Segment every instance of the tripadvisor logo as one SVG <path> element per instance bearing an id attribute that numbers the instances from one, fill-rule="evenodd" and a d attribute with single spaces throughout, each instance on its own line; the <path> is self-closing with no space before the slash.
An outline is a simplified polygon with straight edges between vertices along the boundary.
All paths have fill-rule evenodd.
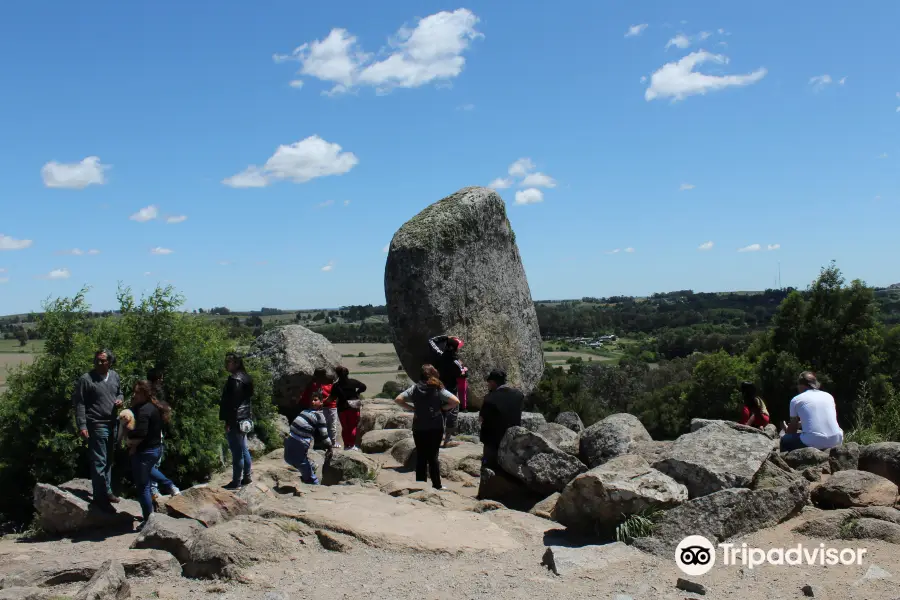
<path id="1" fill-rule="evenodd" d="M 739 546 L 730 542 L 717 545 L 722 551 L 723 566 L 741 565 L 752 569 L 764 564 L 796 566 L 803 565 L 836 566 L 862 565 L 863 558 L 868 551 L 864 548 L 831 548 L 822 543 L 813 547 L 805 547 L 801 544 L 788 548 L 774 548 L 766 549 L 751 547 L 744 543 Z M 699 576 L 707 573 L 715 566 L 717 557 L 716 546 L 705 537 L 695 535 L 684 538 L 676 547 L 675 556 L 676 564 L 683 573 L 690 576 Z"/>

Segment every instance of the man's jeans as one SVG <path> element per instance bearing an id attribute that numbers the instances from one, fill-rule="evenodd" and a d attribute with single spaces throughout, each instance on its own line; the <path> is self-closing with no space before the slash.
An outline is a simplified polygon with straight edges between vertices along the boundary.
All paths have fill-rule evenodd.
<path id="1" fill-rule="evenodd" d="M 284 456 L 285 462 L 299 470 L 301 475 L 301 481 L 308 484 L 318 485 L 319 481 L 316 476 L 314 467 L 309 459 L 308 453 L 313 440 L 302 441 L 290 436 L 285 439 L 284 450 Z"/>
<path id="2" fill-rule="evenodd" d="M 131 456 L 132 475 L 138 494 L 138 500 L 141 506 L 145 522 L 154 511 L 151 492 L 151 480 L 156 479 L 165 487 L 171 488 L 174 484 L 155 468 L 162 452 L 162 446 L 137 452 Z"/>
<path id="3" fill-rule="evenodd" d="M 99 423 L 88 421 L 87 428 L 89 434 L 88 445 L 90 465 L 90 472 L 94 502 L 102 503 L 107 501 L 108 497 L 112 495 L 111 480 L 111 475 L 115 452 L 117 420 L 110 423 Z"/>
<path id="4" fill-rule="evenodd" d="M 247 435 L 240 431 L 239 426 L 231 426 L 227 434 L 227 440 L 232 455 L 233 471 L 232 483 L 239 483 L 243 480 L 251 477 L 252 462 L 247 443 Z"/>
<path id="5" fill-rule="evenodd" d="M 807 445 L 802 441 L 799 433 L 787 433 L 781 437 L 779 444 L 781 452 L 787 452 L 807 447 Z"/>

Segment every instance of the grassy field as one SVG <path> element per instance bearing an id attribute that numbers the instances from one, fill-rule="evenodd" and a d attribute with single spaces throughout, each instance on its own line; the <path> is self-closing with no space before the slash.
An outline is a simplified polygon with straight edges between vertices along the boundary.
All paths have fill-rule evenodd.
<path id="1" fill-rule="evenodd" d="M 4 354 L 8 353 L 27 354 L 33 354 L 42 351 L 44 343 L 43 340 L 32 340 L 27 342 L 26 346 L 22 347 L 18 340 L 0 340 L 0 353 Z"/>

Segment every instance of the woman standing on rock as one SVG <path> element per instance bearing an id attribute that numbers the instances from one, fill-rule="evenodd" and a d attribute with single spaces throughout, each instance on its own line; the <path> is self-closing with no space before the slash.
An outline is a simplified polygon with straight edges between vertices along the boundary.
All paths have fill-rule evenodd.
<path id="1" fill-rule="evenodd" d="M 358 380 L 349 378 L 349 370 L 344 366 L 339 366 L 335 369 L 338 379 L 333 385 L 331 391 L 332 398 L 336 398 L 336 405 L 341 426 L 341 431 L 344 448 L 353 451 L 359 450 L 356 446 L 357 428 L 360 420 L 361 408 L 360 395 L 366 391 L 367 386 Z"/>
<path id="2" fill-rule="evenodd" d="M 443 436 L 444 422 L 443 413 L 459 407 L 459 399 L 446 389 L 436 368 L 429 364 L 424 364 L 421 369 L 419 381 L 399 395 L 395 400 L 396 404 L 414 411 L 412 430 L 416 451 L 416 481 L 427 482 L 429 470 L 434 489 L 444 489 L 440 477 L 439 452 Z"/>
<path id="3" fill-rule="evenodd" d="M 254 388 L 252 379 L 245 369 L 242 357 L 234 353 L 228 353 L 226 357 L 226 368 L 230 375 L 224 388 L 220 404 L 219 419 L 224 421 L 227 440 L 231 452 L 233 476 L 231 482 L 223 487 L 232 490 L 251 483 L 252 462 L 247 443 L 247 434 L 253 430 L 252 415 L 252 400 Z"/>
<path id="4" fill-rule="evenodd" d="M 162 425 L 170 420 L 171 410 L 169 406 L 155 397 L 151 383 L 144 380 L 136 383 L 133 389 L 131 408 L 135 416 L 135 428 L 128 435 L 131 445 L 131 457 L 132 477 L 138 493 L 138 500 L 141 506 L 144 523 L 154 511 L 151 493 L 151 481 L 155 480 L 165 488 L 177 491 L 172 481 L 165 477 L 156 467 L 162 452 Z"/>

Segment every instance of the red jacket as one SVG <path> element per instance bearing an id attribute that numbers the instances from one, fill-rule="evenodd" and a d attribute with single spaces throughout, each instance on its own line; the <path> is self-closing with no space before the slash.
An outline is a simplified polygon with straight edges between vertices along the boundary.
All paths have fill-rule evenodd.
<path id="1" fill-rule="evenodd" d="M 324 408 L 337 408 L 336 399 L 331 397 L 332 384 L 320 384 L 316 382 L 311 382 L 304 390 L 300 399 L 300 405 L 302 409 L 310 408 L 313 396 L 317 391 L 321 390 Z"/>

